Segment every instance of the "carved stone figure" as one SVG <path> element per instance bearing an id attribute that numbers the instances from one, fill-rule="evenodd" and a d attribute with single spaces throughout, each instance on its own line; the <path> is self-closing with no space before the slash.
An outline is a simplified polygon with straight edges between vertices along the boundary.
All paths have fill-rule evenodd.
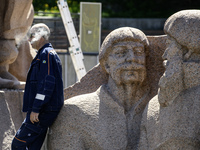
<path id="1" fill-rule="evenodd" d="M 1 0 L 0 11 L 0 64 L 0 88 L 23 88 L 23 86 L 18 80 L 15 76 L 8 72 L 9 68 L 9 65 L 13 63 L 16 59 L 18 55 L 18 51 L 16 45 L 20 45 L 21 40 L 23 39 L 32 23 L 34 14 L 32 4 L 32 0 Z M 18 70 L 18 67 L 14 69 Z"/>
<path id="2" fill-rule="evenodd" d="M 26 81 L 27 73 L 31 64 L 31 62 L 36 55 L 37 54 L 35 50 L 32 47 L 29 41 L 27 40 L 25 40 L 21 42 L 19 47 L 18 48 L 18 52 L 19 52 L 17 57 L 15 61 L 11 64 L 9 66 L 9 71 L 8 69 L 9 73 L 10 73 L 16 77 L 19 81 Z"/>
<path id="3" fill-rule="evenodd" d="M 153 98 L 147 105 L 143 114 L 141 129 L 141 134 L 139 148 L 141 150 L 153 150 L 157 149 L 162 150 L 168 149 L 173 150 L 181 149 L 182 150 L 196 150 L 200 148 L 200 77 L 200 50 L 200 10 L 183 10 L 169 17 L 165 23 L 164 30 L 167 35 L 167 47 L 163 55 L 164 63 L 166 70 L 161 78 L 159 82 L 159 87 L 158 95 Z"/>
<path id="4" fill-rule="evenodd" d="M 71 98 L 65 101 L 65 104 L 52 128 L 52 133 L 49 138 L 49 149 L 80 149 L 93 149 L 97 150 L 104 149 L 135 149 L 138 143 L 140 122 L 141 120 L 141 115 L 145 106 L 149 99 L 149 87 L 146 78 L 146 59 L 147 48 L 149 43 L 144 33 L 137 29 L 128 27 L 124 27 L 115 30 L 107 36 L 102 45 L 99 57 L 100 64 L 107 73 L 109 75 L 107 84 L 103 85 L 95 92 Z"/>
<path id="5" fill-rule="evenodd" d="M 150 87 L 150 91 L 149 96 L 150 94 L 150 98 L 149 100 L 154 97 L 157 93 L 158 89 L 158 83 L 160 78 L 163 74 L 165 70 L 164 66 L 163 65 L 163 61 L 162 56 L 166 47 L 166 40 L 167 36 L 165 35 L 162 35 L 158 36 L 147 36 L 147 38 L 149 42 L 148 50 L 148 54 L 146 54 L 146 63 L 147 79 Z M 99 63 L 95 66 L 90 70 L 89 70 L 85 76 L 81 78 L 81 80 L 70 86 L 64 89 L 64 94 L 65 100 L 66 100 L 72 97 L 84 94 L 89 93 L 95 92 L 100 86 L 107 83 L 108 81 L 108 74 L 104 71 L 103 70 Z"/>
<path id="6" fill-rule="evenodd" d="M 11 150 L 11 145 L 12 139 L 15 134 L 16 128 L 19 128 L 24 117 L 21 111 L 21 105 L 23 97 L 23 91 L 13 90 L 7 90 L 4 88 L 15 89 L 22 89 L 24 86 L 23 82 L 19 82 L 19 79 L 25 82 L 24 78 L 17 78 L 23 76 L 28 69 L 25 67 L 29 65 L 33 57 L 34 53 L 30 47 L 29 48 L 27 41 L 23 39 L 32 23 L 34 14 L 32 4 L 32 0 L 0 0 L 0 89 L 4 89 L 0 91 L 0 122 L 1 126 L 0 131 L 0 149 L 5 150 Z M 16 58 L 18 63 L 16 66 Z M 17 74 L 19 76 L 14 76 Z"/>

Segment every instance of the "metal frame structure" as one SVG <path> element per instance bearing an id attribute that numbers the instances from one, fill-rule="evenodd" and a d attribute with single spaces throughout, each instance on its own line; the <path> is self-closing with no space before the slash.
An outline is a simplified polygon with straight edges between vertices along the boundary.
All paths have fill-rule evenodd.
<path id="1" fill-rule="evenodd" d="M 71 47 L 69 47 L 69 52 L 72 59 L 72 60 L 78 80 L 80 80 L 86 73 L 86 71 L 83 60 L 84 60 L 83 54 L 81 49 L 80 45 L 75 29 L 71 15 L 69 9 L 67 2 L 63 0 L 58 0 L 57 2 L 61 15 L 64 26 L 68 37 L 69 41 Z"/>
<path id="2" fill-rule="evenodd" d="M 79 29 L 80 37 L 80 44 L 82 48 L 83 52 L 95 53 L 99 53 L 101 41 L 101 13 L 102 5 L 101 3 L 91 2 L 81 2 L 80 5 L 80 25 Z M 98 41 L 95 46 L 93 45 L 94 50 L 92 51 L 85 50 L 84 43 L 83 41 L 87 39 L 86 38 L 83 34 L 83 32 L 85 32 L 84 33 L 89 35 L 93 37 L 93 39 L 98 39 Z M 83 24 L 84 24 L 83 16 L 85 15 L 88 17 L 85 19 L 87 22 L 88 28 L 87 28 L 87 33 L 84 31 L 83 30 L 84 28 Z M 84 9 L 89 8 L 90 11 L 87 13 L 91 13 L 89 14 L 85 13 Z M 97 7 L 98 9 L 91 11 L 90 7 L 91 8 L 95 8 Z M 91 26 L 90 21 L 93 23 L 95 24 Z M 91 46 L 93 41 L 89 41 L 91 42 Z M 95 32 L 93 31 L 94 29 L 95 31 Z M 90 17 L 92 16 L 93 18 Z M 98 10 L 100 11 L 97 11 Z M 97 20 L 94 20 L 95 19 Z"/>

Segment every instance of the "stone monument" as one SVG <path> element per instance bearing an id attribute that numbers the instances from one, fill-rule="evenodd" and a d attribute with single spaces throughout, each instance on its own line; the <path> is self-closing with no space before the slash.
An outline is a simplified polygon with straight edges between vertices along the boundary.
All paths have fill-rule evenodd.
<path id="1" fill-rule="evenodd" d="M 163 150 L 175 150 L 179 149 L 184 150 L 195 150 L 200 149 L 200 78 L 200 15 L 200 10 L 184 10 L 179 12 L 178 12 L 169 17 L 165 23 L 164 30 L 167 35 L 167 47 L 163 55 L 164 63 L 166 70 L 161 78 L 159 82 L 159 89 L 158 94 L 149 102 L 144 111 L 141 127 L 141 134 L 139 148 L 141 150 L 156 150 L 154 149 Z"/>
<path id="2" fill-rule="evenodd" d="M 83 95 L 76 96 L 72 91 L 71 94 L 65 92 L 65 98 L 73 97 L 66 100 L 64 106 L 50 131 L 49 137 L 48 148 L 49 150 L 64 149 L 96 149 L 94 150 L 103 149 L 134 149 L 137 147 L 139 136 L 139 132 L 141 117 L 144 108 L 150 99 L 153 92 L 150 87 L 152 86 L 148 81 L 148 72 L 150 71 L 146 64 L 147 62 L 152 63 L 150 59 L 145 59 L 149 54 L 149 42 L 144 33 L 137 29 L 128 27 L 120 28 L 113 31 L 107 36 L 102 45 L 99 57 L 100 64 L 102 69 L 101 71 L 106 81 L 102 80 L 102 82 L 107 84 L 102 85 L 95 91 L 91 93 L 87 90 L 88 94 L 84 94 L 79 83 L 77 83 L 74 87 L 78 86 Z M 92 88 L 95 86 L 87 86 L 87 88 Z M 159 37 L 164 41 L 165 37 Z M 75 87 L 75 89 L 78 94 L 78 90 Z M 93 69 L 100 68 L 98 66 Z M 90 74 L 90 70 L 86 75 Z M 153 63 L 156 63 L 155 58 Z M 83 82 L 84 78 L 80 81 Z M 96 75 L 96 81 L 98 78 Z"/>
<path id="3" fill-rule="evenodd" d="M 16 46 L 17 45 L 21 46 L 21 42 L 24 38 L 27 33 L 28 30 L 32 23 L 34 14 L 32 4 L 32 0 L 1 0 L 0 11 L 0 64 L 0 86 L 1 90 L 3 88 L 20 89 L 24 87 L 24 84 L 21 84 L 15 76 L 9 72 L 9 67 L 17 58 L 19 52 Z M 18 70 L 22 66 L 15 66 L 15 70 Z M 29 60 L 28 65 L 29 63 L 32 60 Z M 26 64 L 25 62 L 22 64 Z M 22 58 L 21 61 L 23 62 Z"/>
<path id="4" fill-rule="evenodd" d="M 17 129 L 19 128 L 24 117 L 21 111 L 22 107 L 23 91 L 21 90 L 12 90 L 15 89 L 24 89 L 24 83 L 19 81 L 26 81 L 26 75 L 29 66 L 35 54 L 34 50 L 30 46 L 27 39 L 23 38 L 26 36 L 28 30 L 32 23 L 33 19 L 34 13 L 32 5 L 32 0 L 1 0 L 0 9 L 0 70 L 0 89 L 2 89 L 0 92 L 0 121 L 1 125 L 0 132 L 0 149 L 5 150 L 10 150 L 11 143 Z"/>

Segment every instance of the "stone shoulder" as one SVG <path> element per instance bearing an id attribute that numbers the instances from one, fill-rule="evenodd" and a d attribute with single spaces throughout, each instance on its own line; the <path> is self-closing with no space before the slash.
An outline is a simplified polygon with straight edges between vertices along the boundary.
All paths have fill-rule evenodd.
<path id="1" fill-rule="evenodd" d="M 98 92 L 92 92 L 94 93 L 90 93 L 77 96 L 73 97 L 69 99 L 65 100 L 64 104 L 64 108 L 65 108 L 69 109 L 70 107 L 74 109 L 75 107 L 84 111 L 87 110 L 87 111 L 91 109 L 95 109 L 93 108 L 98 107 L 99 101 L 100 101 L 98 96 L 97 93 Z"/>
<path id="2" fill-rule="evenodd" d="M 79 124 L 80 125 L 80 129 L 82 125 L 94 119 L 98 119 L 99 107 L 99 103 L 100 101 L 98 96 L 96 92 L 92 93 L 91 93 L 73 97 L 69 99 L 65 100 L 63 108 L 61 110 L 59 115 L 57 119 L 57 123 L 60 122 L 60 126 L 62 124 L 63 126 L 66 122 L 69 126 L 79 128 Z M 62 122 L 64 121 L 65 123 Z"/>

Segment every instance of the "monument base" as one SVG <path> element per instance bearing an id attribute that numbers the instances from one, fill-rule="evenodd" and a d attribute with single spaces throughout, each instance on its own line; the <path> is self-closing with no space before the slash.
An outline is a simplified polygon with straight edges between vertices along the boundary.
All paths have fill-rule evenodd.
<path id="1" fill-rule="evenodd" d="M 23 96 L 23 90 L 10 90 L 4 89 L 6 90 L 0 90 L 0 121 L 1 125 L 0 132 L 0 149 L 6 150 L 10 150 L 11 148 L 11 143 L 14 136 L 19 127 L 20 127 L 23 120 L 25 116 L 25 113 L 22 113 L 21 108 L 22 108 Z"/>

